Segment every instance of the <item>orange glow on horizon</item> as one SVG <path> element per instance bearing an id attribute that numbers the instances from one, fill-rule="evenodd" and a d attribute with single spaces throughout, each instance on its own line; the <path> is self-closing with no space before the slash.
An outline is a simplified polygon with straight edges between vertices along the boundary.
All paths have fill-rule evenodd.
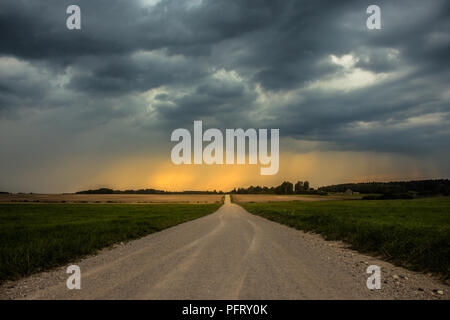
<path id="1" fill-rule="evenodd" d="M 285 153 L 280 155 L 280 171 L 274 176 L 260 176 L 260 165 L 173 165 L 169 159 L 141 158 L 130 158 L 114 162 L 98 171 L 96 175 L 90 178 L 91 183 L 86 183 L 86 180 L 81 180 L 74 191 L 103 187 L 123 190 L 128 189 L 141 189 L 150 188 L 169 191 L 202 190 L 230 191 L 234 188 L 247 187 L 251 185 L 269 186 L 275 186 L 287 180 L 294 183 L 299 180 L 308 180 L 313 188 L 325 185 L 350 182 L 402 180 L 409 179 L 418 179 L 423 177 L 424 169 L 418 167 L 416 162 L 408 158 L 382 154 L 350 152 L 313 152 L 302 154 Z"/>

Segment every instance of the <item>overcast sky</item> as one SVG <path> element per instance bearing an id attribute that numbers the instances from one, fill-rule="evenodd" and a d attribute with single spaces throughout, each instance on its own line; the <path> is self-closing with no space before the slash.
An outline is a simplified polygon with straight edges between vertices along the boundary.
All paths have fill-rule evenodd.
<path id="1" fill-rule="evenodd" d="M 108 0 L 1 0 L 0 5 L 0 190 L 19 192 L 68 192 L 103 186 L 115 188 L 222 189 L 259 183 L 269 185 L 282 182 L 309 179 L 314 186 L 351 181 L 434 178 L 450 178 L 450 2 L 445 0 L 363 1 L 151 0 L 120 1 Z M 280 171 L 276 176 L 261 177 L 257 168 L 247 166 L 177 167 L 170 163 L 170 132 L 180 126 L 192 130 L 193 120 L 203 120 L 204 127 L 227 128 L 279 128 L 281 139 Z M 81 7 L 82 30 L 66 29 L 66 9 L 72 3 Z M 381 7 L 382 30 L 367 30 L 367 8 L 372 3 Z"/>

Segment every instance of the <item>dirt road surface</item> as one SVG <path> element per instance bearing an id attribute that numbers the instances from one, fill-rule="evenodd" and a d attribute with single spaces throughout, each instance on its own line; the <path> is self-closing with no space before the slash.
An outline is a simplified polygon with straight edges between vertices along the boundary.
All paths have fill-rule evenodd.
<path id="1" fill-rule="evenodd" d="M 239 206 L 230 202 L 227 195 L 224 205 L 216 212 L 205 217 L 176 226 L 134 241 L 101 251 L 99 254 L 75 263 L 81 267 L 81 290 L 69 290 L 66 286 L 67 277 L 66 266 L 50 272 L 37 274 L 19 281 L 5 283 L 0 289 L 0 298 L 5 299 L 348 299 L 448 299 L 448 286 L 426 275 L 409 271 L 348 249 L 342 243 L 325 241 L 319 235 L 309 234 L 252 215 Z M 366 286 L 367 275 L 366 270 L 369 265 L 381 266 L 381 290 L 369 290 Z"/>

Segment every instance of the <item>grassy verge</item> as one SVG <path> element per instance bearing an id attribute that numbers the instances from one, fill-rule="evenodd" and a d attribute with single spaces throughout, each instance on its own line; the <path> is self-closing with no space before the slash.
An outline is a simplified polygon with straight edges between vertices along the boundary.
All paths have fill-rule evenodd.
<path id="1" fill-rule="evenodd" d="M 442 274 L 445 278 L 449 278 L 450 268 L 450 197 L 434 198 L 407 200 L 380 200 L 372 201 L 368 200 L 304 202 L 241 203 L 241 205 L 250 212 L 266 218 L 295 228 L 322 234 L 327 240 L 342 240 L 350 244 L 355 249 L 365 252 L 380 255 L 397 264 L 417 271 L 429 271 Z"/>
<path id="2" fill-rule="evenodd" d="M 221 204 L 153 204 L 149 205 L 139 204 L 0 204 L 0 282 L 9 279 L 14 279 L 35 272 L 52 268 L 89 254 L 95 253 L 99 249 L 109 246 L 117 242 L 133 239 L 167 228 L 186 221 L 198 218 L 213 212 L 219 208 Z"/>

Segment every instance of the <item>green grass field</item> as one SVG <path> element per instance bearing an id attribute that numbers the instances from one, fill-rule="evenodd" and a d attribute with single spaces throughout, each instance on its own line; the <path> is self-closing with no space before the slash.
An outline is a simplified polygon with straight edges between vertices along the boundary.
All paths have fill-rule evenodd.
<path id="1" fill-rule="evenodd" d="M 450 197 L 428 198 L 409 200 L 378 200 L 370 201 L 366 200 L 307 202 L 241 203 L 241 205 L 250 212 L 268 219 L 299 229 L 319 233 L 329 240 L 342 240 L 350 244 L 354 249 L 381 256 L 396 264 L 415 270 L 435 272 L 441 274 L 448 279 L 450 272 Z"/>
<path id="2" fill-rule="evenodd" d="M 95 253 L 97 250 L 125 240 L 134 239 L 175 225 L 183 222 L 201 217 L 213 212 L 219 208 L 222 204 L 153 204 L 149 205 L 141 204 L 0 204 L 0 282 L 9 279 L 15 279 L 35 272 L 52 268 L 89 254 Z"/>

